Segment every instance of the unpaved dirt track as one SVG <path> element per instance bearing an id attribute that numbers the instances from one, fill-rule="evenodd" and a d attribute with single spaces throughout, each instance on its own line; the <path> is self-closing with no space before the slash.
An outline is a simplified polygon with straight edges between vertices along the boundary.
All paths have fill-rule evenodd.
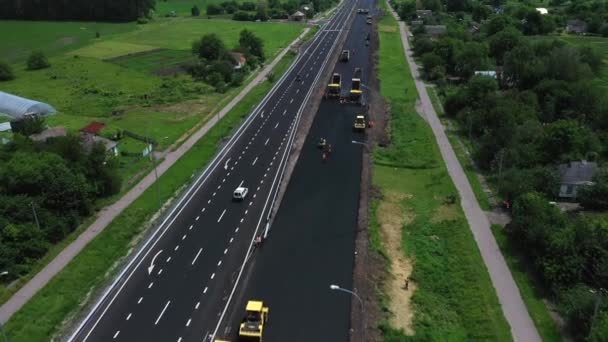
<path id="1" fill-rule="evenodd" d="M 512 337 L 516 341 L 535 342 L 541 339 L 523 301 L 518 288 L 490 229 L 490 223 L 487 217 L 481 209 L 476 199 L 469 182 L 449 142 L 442 125 L 432 105 L 424 83 L 420 75 L 407 39 L 407 33 L 405 25 L 391 8 L 391 12 L 399 24 L 402 43 L 404 47 L 406 58 L 413 76 L 420 99 L 422 109 L 426 119 L 431 127 L 450 176 L 460 195 L 462 207 L 481 254 L 483 260 L 486 266 L 502 307 L 503 312 L 511 328 Z"/>

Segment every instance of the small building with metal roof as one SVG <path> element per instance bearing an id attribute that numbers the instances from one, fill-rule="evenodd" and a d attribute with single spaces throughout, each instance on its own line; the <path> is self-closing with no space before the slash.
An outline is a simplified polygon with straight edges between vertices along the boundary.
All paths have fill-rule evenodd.
<path id="1" fill-rule="evenodd" d="M 55 114 L 56 110 L 51 105 L 41 102 L 21 97 L 15 95 L 0 91 L 0 115 L 8 116 L 12 121 L 16 121 L 24 119 L 30 116 L 37 116 L 42 117 Z"/>

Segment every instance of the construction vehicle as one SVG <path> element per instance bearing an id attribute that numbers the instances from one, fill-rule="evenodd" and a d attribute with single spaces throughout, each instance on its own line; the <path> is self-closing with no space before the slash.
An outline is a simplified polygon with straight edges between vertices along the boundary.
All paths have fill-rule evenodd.
<path id="1" fill-rule="evenodd" d="M 265 326 L 268 320 L 269 308 L 264 306 L 264 302 L 260 301 L 250 300 L 247 304 L 245 317 L 239 328 L 239 337 L 240 341 L 254 341 L 261 342 L 263 338 L 263 334 Z"/>
<path id="2" fill-rule="evenodd" d="M 340 96 L 341 88 L 341 77 L 339 73 L 334 73 L 332 76 L 330 83 L 328 84 L 327 91 L 327 96 L 330 97 L 338 97 Z"/>
<path id="3" fill-rule="evenodd" d="M 366 129 L 366 120 L 364 115 L 356 115 L 353 126 L 354 130 L 358 131 L 362 131 Z"/>
<path id="4" fill-rule="evenodd" d="M 360 79 L 362 71 L 361 68 L 355 68 L 354 74 L 353 75 L 351 88 L 350 92 L 350 96 L 351 100 L 356 101 L 360 101 L 362 94 L 362 92 L 361 79 Z"/>
<path id="5" fill-rule="evenodd" d="M 343 50 L 341 54 L 340 55 L 340 61 L 344 62 L 348 62 L 350 57 L 350 51 L 348 50 Z"/>

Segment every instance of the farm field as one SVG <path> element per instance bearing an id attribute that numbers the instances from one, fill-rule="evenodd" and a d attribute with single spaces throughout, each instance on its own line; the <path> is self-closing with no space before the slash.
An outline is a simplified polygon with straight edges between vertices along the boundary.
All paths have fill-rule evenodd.
<path id="1" fill-rule="evenodd" d="M 116 34 L 123 33 L 137 28 L 136 23 L 109 23 L 79 22 L 17 21 L 0 20 L 0 36 L 2 36 L 2 44 L 0 44 L 0 59 L 10 63 L 15 63 L 24 61 L 28 54 L 35 49 L 44 51 L 48 55 L 55 55 L 84 46 L 96 39 L 96 31 L 104 39 Z"/>
<path id="2" fill-rule="evenodd" d="M 15 80 L 0 83 L 0 90 L 52 104 L 59 112 L 46 121 L 51 126 L 63 126 L 74 133 L 92 121 L 98 121 L 107 124 L 101 135 L 108 137 L 123 129 L 142 136 L 148 136 L 159 142 L 157 149 L 163 150 L 175 142 L 193 127 L 202 122 L 228 98 L 236 94 L 240 87 L 229 89 L 227 93 L 220 94 L 204 83 L 195 81 L 188 75 L 183 74 L 182 65 L 197 60 L 190 52 L 192 42 L 209 33 L 216 33 L 229 49 L 237 46 L 240 30 L 247 28 L 264 41 L 268 60 L 299 35 L 304 26 L 295 24 L 239 22 L 228 20 L 181 18 L 160 18 L 145 25 L 123 24 L 34 22 L 29 26 L 30 22 L 0 21 L 0 30 L 13 32 L 6 48 L 4 43 L 0 49 L 0 60 L 10 61 L 16 76 Z M 31 50 L 42 50 L 49 58 L 52 67 L 37 71 L 25 71 L 25 59 Z M 118 149 L 130 154 L 142 152 L 145 143 L 132 139 L 122 139 Z M 137 172 L 137 168 L 130 168 L 122 174 L 127 179 Z M 125 165 L 132 165 L 135 161 L 125 159 Z M 100 32 L 100 38 L 95 38 L 95 32 Z"/>

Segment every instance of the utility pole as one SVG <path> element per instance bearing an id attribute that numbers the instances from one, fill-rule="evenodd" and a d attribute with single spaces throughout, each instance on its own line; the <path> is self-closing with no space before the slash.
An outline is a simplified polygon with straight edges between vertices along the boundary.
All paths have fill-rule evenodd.
<path id="1" fill-rule="evenodd" d="M 35 207 L 33 202 L 30 202 L 33 212 L 33 214 L 38 230 L 42 229 L 40 227 L 40 226 L 36 211 Z"/>

